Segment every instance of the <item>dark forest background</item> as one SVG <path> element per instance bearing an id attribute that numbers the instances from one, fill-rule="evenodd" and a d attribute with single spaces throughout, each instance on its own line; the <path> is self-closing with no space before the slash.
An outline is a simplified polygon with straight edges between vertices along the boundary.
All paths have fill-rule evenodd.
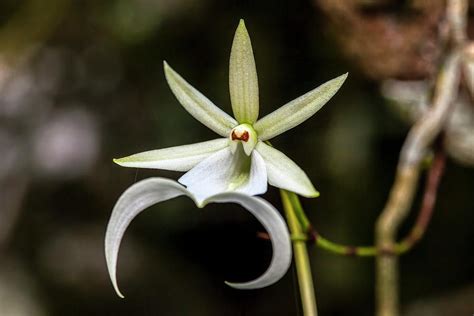
<path id="1" fill-rule="evenodd" d="M 0 0 L 0 315 L 301 315 L 293 267 L 279 283 L 258 291 L 237 291 L 226 286 L 223 280 L 242 281 L 254 278 L 266 268 L 271 256 L 270 242 L 256 238 L 261 228 L 253 217 L 238 207 L 217 204 L 198 210 L 190 200 L 178 199 L 150 208 L 134 221 L 126 234 L 119 259 L 118 280 L 126 299 L 117 298 L 106 271 L 103 247 L 106 224 L 115 201 L 125 189 L 139 179 L 154 176 L 178 178 L 179 173 L 122 168 L 114 164 L 111 159 L 142 151 L 207 140 L 215 135 L 189 115 L 174 98 L 165 81 L 162 66 L 163 59 L 226 112 L 231 112 L 228 88 L 228 63 L 233 34 L 240 18 L 245 19 L 252 41 L 259 76 L 261 116 L 344 72 L 349 72 L 348 80 L 332 100 L 310 120 L 273 140 L 274 145 L 296 161 L 307 173 L 322 196 L 302 201 L 314 226 L 330 240 L 351 244 L 373 245 L 374 223 L 383 206 L 394 177 L 399 151 L 410 125 L 383 95 L 380 88 L 387 79 L 417 80 L 431 77 L 436 67 L 437 41 L 443 1 L 351 1 L 350 11 L 339 1 L 136 0 L 82 1 L 62 0 Z M 474 168 L 450 159 L 441 184 L 434 217 L 423 241 L 401 259 L 401 297 L 405 315 L 457 315 L 473 313 L 474 295 Z M 373 315 L 374 259 L 340 257 L 313 246 L 311 255 L 317 299 L 321 315 Z M 264 197 L 281 210 L 278 191 L 271 187 Z M 412 212 L 401 232 L 408 231 L 416 212 Z"/>

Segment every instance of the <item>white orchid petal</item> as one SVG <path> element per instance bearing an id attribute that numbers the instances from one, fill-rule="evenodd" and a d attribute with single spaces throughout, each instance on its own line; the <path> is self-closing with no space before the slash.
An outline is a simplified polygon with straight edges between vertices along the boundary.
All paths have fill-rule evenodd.
<path id="1" fill-rule="evenodd" d="M 124 167 L 160 169 L 176 171 L 188 171 L 204 159 L 213 153 L 226 147 L 229 146 L 229 141 L 226 137 L 217 139 L 193 144 L 178 146 L 139 153 L 119 159 L 114 159 L 114 162 Z"/>
<path id="2" fill-rule="evenodd" d="M 267 173 L 264 161 L 260 155 L 254 151 L 250 157 L 246 156 L 240 143 L 233 154 L 230 148 L 225 148 L 211 155 L 181 177 L 178 181 L 186 186 L 189 191 L 193 193 L 198 201 L 202 201 L 210 196 L 221 193 L 231 191 L 244 193 L 250 195 L 255 195 L 265 193 L 267 189 Z"/>
<path id="3" fill-rule="evenodd" d="M 346 73 L 321 85 L 313 90 L 305 94 L 290 102 L 259 120 L 253 125 L 258 134 L 260 139 L 264 141 L 272 138 L 300 124 L 309 118 L 325 105 L 333 96 L 337 92 L 344 82 L 348 74 Z"/>
<path id="4" fill-rule="evenodd" d="M 178 196 L 189 194 L 185 188 L 178 183 L 172 180 L 161 178 L 151 178 L 139 182 L 133 185 L 124 192 L 119 199 L 114 207 L 111 217 L 108 224 L 105 239 L 105 253 L 108 271 L 115 290 L 120 297 L 124 298 L 118 287 L 116 276 L 117 259 L 121 241 L 125 231 L 132 220 L 142 211 L 154 204 L 174 198 Z"/>
<path id="5" fill-rule="evenodd" d="M 273 284 L 282 278 L 287 271 L 291 263 L 291 258 L 292 254 L 289 233 L 285 221 L 275 208 L 269 203 L 263 199 L 256 197 L 251 197 L 243 194 L 235 193 L 224 193 L 209 198 L 206 202 L 217 202 L 222 203 L 231 202 L 240 204 L 255 216 L 265 228 L 269 235 L 272 243 L 273 253 L 272 259 L 269 267 L 261 276 L 254 280 L 243 283 L 236 283 L 226 282 L 227 285 L 239 289 L 255 289 L 264 287 Z"/>
<path id="6" fill-rule="evenodd" d="M 108 224 L 105 239 L 105 252 L 107 267 L 114 289 L 120 297 L 124 297 L 118 287 L 116 275 L 118 255 L 122 238 L 131 221 L 141 212 L 154 204 L 180 196 L 187 195 L 196 202 L 192 194 L 181 185 L 175 181 L 163 178 L 149 178 L 133 185 L 122 194 L 115 206 Z M 251 282 L 240 284 L 228 284 L 238 288 L 260 288 L 276 282 L 286 273 L 291 261 L 291 250 L 289 234 L 284 221 L 276 209 L 270 204 L 262 199 L 238 193 L 230 192 L 211 197 L 202 204 L 195 203 L 199 206 L 209 203 L 223 203 L 230 202 L 239 204 L 248 210 L 260 221 L 271 237 L 273 249 L 273 257 L 269 268 L 262 276 Z"/>
<path id="7" fill-rule="evenodd" d="M 238 124 L 236 120 L 220 109 L 201 93 L 184 80 L 181 76 L 172 69 L 165 61 L 164 66 L 165 75 L 168 83 L 173 93 L 184 108 L 195 118 L 203 124 L 221 136 L 227 137 L 231 129 Z"/>
<path id="8" fill-rule="evenodd" d="M 285 189 L 306 197 L 315 197 L 319 196 L 319 192 L 316 191 L 310 180 L 302 169 L 293 161 L 280 151 L 260 141 L 257 145 L 255 150 L 262 156 L 266 164 L 269 184 L 279 188 Z"/>
<path id="9" fill-rule="evenodd" d="M 258 119 L 259 105 L 259 100 L 258 81 L 255 62 L 250 38 L 243 20 L 241 20 L 235 33 L 231 51 L 229 69 L 229 83 L 231 102 L 234 115 L 239 123 L 247 123 L 252 124 Z"/>

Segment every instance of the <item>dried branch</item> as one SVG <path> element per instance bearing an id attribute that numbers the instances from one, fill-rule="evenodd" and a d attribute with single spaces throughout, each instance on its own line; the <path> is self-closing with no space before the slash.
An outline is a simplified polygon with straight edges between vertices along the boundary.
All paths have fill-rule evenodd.
<path id="1" fill-rule="evenodd" d="M 0 207 L 0 257 L 2 256 L 5 249 L 8 245 L 11 236 L 15 228 L 21 212 L 21 207 L 28 188 L 28 178 L 25 176 L 16 174 L 15 176 L 7 177 L 3 179 L 0 179 L 0 201 L 2 201 L 2 205 Z"/>
<path id="2" fill-rule="evenodd" d="M 449 110 L 456 97 L 459 83 L 459 54 L 455 52 L 449 55 L 439 73 L 432 106 L 411 129 L 402 149 L 396 176 L 388 201 L 376 224 L 376 244 L 381 253 L 377 258 L 377 280 L 376 287 L 378 315 L 390 316 L 398 314 L 398 258 L 392 254 L 396 244 L 396 234 L 399 226 L 408 213 L 416 190 L 420 171 L 420 163 L 429 146 L 441 130 L 448 116 Z"/>
<path id="3" fill-rule="evenodd" d="M 396 254 L 404 253 L 413 247 L 423 236 L 431 219 L 436 201 L 439 184 L 445 167 L 446 155 L 440 145 L 435 155 L 435 157 L 429 172 L 427 180 L 425 185 L 425 189 L 419 213 L 414 225 L 407 236 L 400 242 L 396 246 Z"/>
<path id="4" fill-rule="evenodd" d="M 448 51 L 447 57 L 443 61 L 437 76 L 431 107 L 414 125 L 411 129 L 401 151 L 396 177 L 389 196 L 387 203 L 376 224 L 376 244 L 379 250 L 376 262 L 376 271 L 377 275 L 376 286 L 377 316 L 394 316 L 399 314 L 398 281 L 398 257 L 393 255 L 396 244 L 396 235 L 400 225 L 409 212 L 417 186 L 420 170 L 420 163 L 430 145 L 441 131 L 448 117 L 449 111 L 457 96 L 460 78 L 461 47 L 465 37 L 465 32 L 462 28 L 466 25 L 467 7 L 467 0 L 448 0 L 447 17 L 450 28 L 453 45 Z"/>

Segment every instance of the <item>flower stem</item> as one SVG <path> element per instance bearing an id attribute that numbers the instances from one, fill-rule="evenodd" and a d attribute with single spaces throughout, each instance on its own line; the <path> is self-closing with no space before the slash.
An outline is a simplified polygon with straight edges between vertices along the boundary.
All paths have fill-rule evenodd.
<path id="1" fill-rule="evenodd" d="M 306 243 L 306 241 L 301 239 L 294 239 L 292 240 L 298 280 L 300 294 L 303 310 L 303 314 L 306 316 L 317 316 L 317 307 L 311 270 Z M 295 208 L 292 202 L 291 195 L 295 195 L 285 190 L 280 190 L 282 200 L 290 231 L 291 231 L 292 235 L 300 235 L 305 233 L 298 219 Z"/>

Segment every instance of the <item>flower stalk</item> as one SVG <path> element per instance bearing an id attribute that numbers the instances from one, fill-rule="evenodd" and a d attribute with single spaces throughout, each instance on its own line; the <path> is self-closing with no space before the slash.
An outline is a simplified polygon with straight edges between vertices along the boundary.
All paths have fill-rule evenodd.
<path id="1" fill-rule="evenodd" d="M 311 269 L 306 242 L 306 241 L 299 238 L 292 239 L 294 257 L 298 280 L 300 294 L 303 311 L 304 316 L 317 316 L 318 314 Z M 280 190 L 283 206 L 291 234 L 297 236 L 305 233 L 297 217 L 297 211 L 293 204 L 293 200 L 289 197 L 295 194 L 284 190 Z"/>

